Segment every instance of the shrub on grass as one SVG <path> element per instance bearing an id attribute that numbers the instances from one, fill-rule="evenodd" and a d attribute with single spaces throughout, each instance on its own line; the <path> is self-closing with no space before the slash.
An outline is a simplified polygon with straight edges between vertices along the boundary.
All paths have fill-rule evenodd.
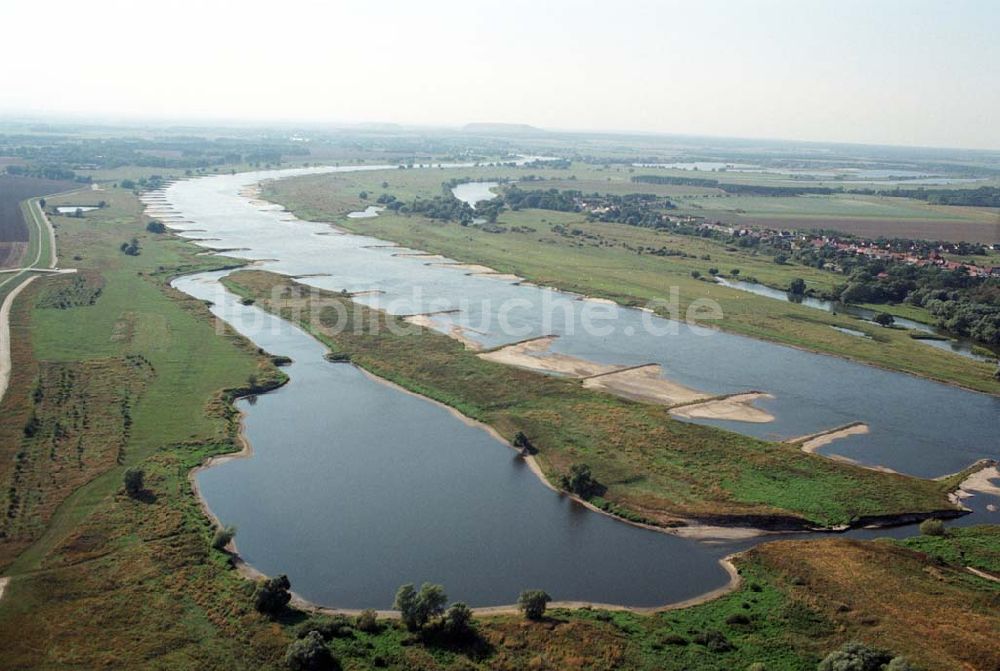
<path id="1" fill-rule="evenodd" d="M 943 522 L 940 520 L 935 518 L 931 518 L 923 521 L 919 526 L 919 530 L 922 535 L 933 536 L 941 536 L 945 535 L 945 528 Z"/>
<path id="2" fill-rule="evenodd" d="M 528 620 L 539 620 L 543 617 L 551 598 L 544 590 L 526 590 L 521 593 L 518 600 L 518 607 Z"/>
<path id="3" fill-rule="evenodd" d="M 471 610 L 465 603 L 457 602 L 448 608 L 444 616 L 444 630 L 446 634 L 453 638 L 461 638 L 470 634 L 473 615 Z"/>
<path id="4" fill-rule="evenodd" d="M 286 667 L 294 671 L 325 671 L 340 668 L 318 632 L 312 631 L 304 637 L 292 642 L 288 647 L 284 659 Z"/>
<path id="5" fill-rule="evenodd" d="M 212 547 L 217 550 L 221 551 L 225 549 L 228 544 L 232 541 L 236 533 L 236 528 L 233 526 L 225 526 L 216 530 L 212 542 Z"/>
<path id="6" fill-rule="evenodd" d="M 561 479 L 561 485 L 563 489 L 586 499 L 598 494 L 601 488 L 598 482 L 593 478 L 590 467 L 585 464 L 575 464 L 571 466 L 568 474 L 564 474 Z"/>
<path id="7" fill-rule="evenodd" d="M 845 644 L 838 650 L 831 653 L 818 664 L 817 671 L 883 671 L 884 667 L 892 661 L 892 655 L 885 651 L 868 647 L 858 642 L 850 642 Z"/>
<path id="8" fill-rule="evenodd" d="M 129 468 L 124 472 L 123 480 L 126 493 L 132 498 L 136 498 L 143 492 L 144 486 L 144 471 L 136 468 Z"/>
<path id="9" fill-rule="evenodd" d="M 254 595 L 254 604 L 257 611 L 266 614 L 275 614 L 283 610 L 291 600 L 290 587 L 290 582 L 287 576 L 283 574 L 278 576 L 262 580 L 256 584 Z"/>
<path id="10" fill-rule="evenodd" d="M 749 625 L 751 621 L 749 617 L 742 613 L 733 613 L 728 616 L 725 620 L 726 623 L 730 625 Z"/>
<path id="11" fill-rule="evenodd" d="M 358 617 L 356 623 L 357 630 L 367 633 L 377 633 L 381 628 L 378 622 L 376 611 L 372 609 L 366 609 L 361 612 Z"/>
<path id="12" fill-rule="evenodd" d="M 692 640 L 696 643 L 703 645 L 710 651 L 715 652 L 724 652 L 732 650 L 734 646 L 722 633 L 716 630 L 705 630 L 695 635 Z"/>

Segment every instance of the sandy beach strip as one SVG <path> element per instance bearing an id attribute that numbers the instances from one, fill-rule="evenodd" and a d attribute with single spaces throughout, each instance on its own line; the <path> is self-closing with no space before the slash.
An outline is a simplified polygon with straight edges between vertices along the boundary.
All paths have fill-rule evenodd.
<path id="1" fill-rule="evenodd" d="M 483 349 L 482 345 L 468 336 L 466 329 L 456 324 L 451 324 L 445 334 L 463 344 L 467 350 L 478 351 Z M 431 315 L 425 314 L 418 314 L 404 317 L 405 322 L 440 332 Z"/>
<path id="2" fill-rule="evenodd" d="M 8 583 L 10 579 L 7 577 L 0 577 L 0 600 L 2 600 Z"/>
<path id="3" fill-rule="evenodd" d="M 664 377 L 662 366 L 658 364 L 648 364 L 646 365 L 616 370 L 587 379 L 582 383 L 585 388 L 603 391 L 633 400 L 664 405 L 675 405 L 709 397 L 709 395 L 689 388 Z"/>
<path id="4" fill-rule="evenodd" d="M 498 274 L 498 271 L 492 268 L 480 264 L 462 263 L 430 263 L 431 266 L 442 267 L 467 271 L 467 274 Z"/>
<path id="5" fill-rule="evenodd" d="M 811 453 L 815 453 L 818 449 L 827 445 L 841 438 L 853 435 L 863 435 L 869 433 L 869 426 L 862 422 L 855 422 L 845 426 L 805 436 L 787 441 L 788 443 L 799 445 L 804 452 Z"/>
<path id="6" fill-rule="evenodd" d="M 580 358 L 548 351 L 557 336 L 543 336 L 479 354 L 482 359 L 542 372 L 578 378 L 584 378 L 612 372 L 618 369 L 618 366 L 597 363 Z"/>
<path id="7" fill-rule="evenodd" d="M 1000 483 L 1000 468 L 996 462 L 991 460 L 984 460 L 977 463 L 982 466 L 975 470 L 967 476 L 949 496 L 953 502 L 964 507 L 962 500 L 973 496 L 977 493 L 1000 496 L 1000 484 L 994 483 L 994 479 Z"/>
<path id="8" fill-rule="evenodd" d="M 691 419 L 703 419 L 726 420 L 753 423 L 765 423 L 774 421 L 774 416 L 768 412 L 752 405 L 757 399 L 773 399 L 773 396 L 764 392 L 746 392 L 722 397 L 709 400 L 703 403 L 688 404 L 671 410 L 671 415 L 682 418 Z"/>

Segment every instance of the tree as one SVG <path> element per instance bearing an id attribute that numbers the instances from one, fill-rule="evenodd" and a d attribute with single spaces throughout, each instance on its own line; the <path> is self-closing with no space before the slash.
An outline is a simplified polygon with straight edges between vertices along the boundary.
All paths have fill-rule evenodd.
<path id="1" fill-rule="evenodd" d="M 731 275 L 735 277 L 740 275 L 740 270 L 739 268 L 735 268 L 731 270 Z"/>
<path id="2" fill-rule="evenodd" d="M 931 518 L 923 521 L 919 526 L 919 530 L 922 535 L 933 536 L 944 536 L 946 531 L 943 522 L 939 519 Z"/>
<path id="3" fill-rule="evenodd" d="M 790 281 L 788 292 L 794 295 L 800 296 L 804 294 L 806 289 L 806 284 L 804 280 L 800 278 L 795 278 Z"/>
<path id="4" fill-rule="evenodd" d="M 161 221 L 153 220 L 146 225 L 146 230 L 152 233 L 161 234 L 166 232 L 166 227 Z"/>
<path id="5" fill-rule="evenodd" d="M 366 191 L 361 191 L 359 194 L 359 198 L 362 200 L 367 200 L 368 198 L 368 192 Z"/>
<path id="6" fill-rule="evenodd" d="M 294 671 L 322 671 L 339 668 L 319 632 L 311 631 L 306 636 L 291 643 L 287 648 L 284 660 L 287 667 Z"/>
<path id="7" fill-rule="evenodd" d="M 40 208 L 44 209 L 46 205 L 46 199 L 42 198 L 38 201 Z"/>
<path id="8" fill-rule="evenodd" d="M 459 638 L 466 636 L 470 632 L 473 615 L 471 610 L 465 603 L 457 602 L 449 607 L 444 616 L 444 630 L 450 637 Z"/>
<path id="9" fill-rule="evenodd" d="M 283 574 L 278 576 L 262 580 L 257 583 L 254 594 L 254 604 L 257 611 L 266 614 L 275 614 L 284 609 L 291 599 L 290 588 L 290 582 L 287 576 Z"/>
<path id="10" fill-rule="evenodd" d="M 858 642 L 850 642 L 845 644 L 838 650 L 831 653 L 818 664 L 817 671 L 882 671 L 884 667 L 892 661 L 892 655 L 886 651 L 870 648 Z"/>
<path id="11" fill-rule="evenodd" d="M 690 274 L 692 278 L 697 279 L 698 279 L 702 276 L 701 275 L 700 271 L 696 270 L 692 270 Z"/>
<path id="12" fill-rule="evenodd" d="M 585 464 L 572 464 L 569 474 L 564 474 L 561 479 L 561 484 L 564 489 L 585 499 L 594 495 L 600 490 L 600 485 L 593 477 L 589 466 Z"/>
<path id="13" fill-rule="evenodd" d="M 521 450 L 522 455 L 533 454 L 537 452 L 527 436 L 524 432 L 518 431 L 515 435 L 512 445 Z"/>
<path id="14" fill-rule="evenodd" d="M 778 253 L 774 258 L 774 262 L 777 264 L 782 265 L 786 264 L 788 260 L 788 256 L 782 253 Z"/>
<path id="15" fill-rule="evenodd" d="M 521 593 L 518 600 L 518 607 L 528 620 L 539 620 L 543 617 L 551 598 L 544 590 L 526 590 Z"/>
<path id="16" fill-rule="evenodd" d="M 125 490 L 130 497 L 136 498 L 144 491 L 144 471 L 136 468 L 130 468 L 125 471 L 123 478 Z"/>
<path id="17" fill-rule="evenodd" d="M 395 597 L 394 608 L 400 611 L 402 621 L 410 631 L 416 631 L 422 628 L 433 617 L 438 617 L 443 613 L 447 598 L 442 586 L 428 583 L 424 583 L 418 593 L 412 584 L 406 584 L 400 587 Z"/>
<path id="18" fill-rule="evenodd" d="M 880 312 L 874 317 L 874 321 L 881 326 L 886 327 L 892 326 L 895 321 L 894 317 L 890 314 L 885 312 Z"/>
<path id="19" fill-rule="evenodd" d="M 212 547 L 217 550 L 223 551 L 236 535 L 236 528 L 233 526 L 225 526 L 216 530 L 212 542 Z"/>

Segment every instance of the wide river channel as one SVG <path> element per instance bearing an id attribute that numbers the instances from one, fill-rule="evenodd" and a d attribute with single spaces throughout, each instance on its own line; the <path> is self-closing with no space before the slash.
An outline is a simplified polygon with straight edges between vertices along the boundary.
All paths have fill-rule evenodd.
<path id="1" fill-rule="evenodd" d="M 442 582 L 451 597 L 478 607 L 513 603 L 522 588 L 543 588 L 558 599 L 648 607 L 691 598 L 724 585 L 730 577 L 717 560 L 749 542 L 706 543 L 637 528 L 589 511 L 546 488 L 508 446 L 440 406 L 375 380 L 351 365 L 326 363 L 323 346 L 298 328 L 234 299 L 217 281 L 224 273 L 204 273 L 175 280 L 178 289 L 213 304 L 213 312 L 270 353 L 292 357 L 288 386 L 240 404 L 253 457 L 227 461 L 197 474 L 202 495 L 222 523 L 237 525 L 240 554 L 264 574 L 288 573 L 296 592 L 317 603 L 345 608 L 388 607 L 400 583 Z M 824 449 L 867 463 L 927 477 L 958 471 L 979 458 L 997 456 L 1000 399 L 914 377 L 673 321 L 499 276 L 476 274 L 445 259 L 427 259 L 375 238 L 344 233 L 326 224 L 301 221 L 279 207 L 258 201 L 247 189 L 262 180 L 325 172 L 395 168 L 370 166 L 284 170 L 209 177 L 178 182 L 148 199 L 152 215 L 199 244 L 324 289 L 374 293 L 354 299 L 397 314 L 460 310 L 434 316 L 435 328 L 461 327 L 464 334 L 488 347 L 555 333 L 552 351 L 612 365 L 661 364 L 665 378 L 714 395 L 756 389 L 773 395 L 756 403 L 776 417 L 772 423 L 698 420 L 766 439 L 784 439 L 863 420 L 871 433 L 841 439 Z M 967 503 L 977 512 L 955 523 L 998 521 L 997 498 L 979 494 Z M 859 537 L 913 533 L 900 529 L 850 532 Z"/>

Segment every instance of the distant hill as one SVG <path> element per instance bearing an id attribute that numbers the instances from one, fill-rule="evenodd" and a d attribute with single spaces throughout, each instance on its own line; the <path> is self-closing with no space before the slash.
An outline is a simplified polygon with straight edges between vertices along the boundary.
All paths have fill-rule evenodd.
<path id="1" fill-rule="evenodd" d="M 525 124 L 501 123 L 487 122 L 468 123 L 462 128 L 462 132 L 497 135 L 534 135 L 546 133 L 544 130 Z"/>

